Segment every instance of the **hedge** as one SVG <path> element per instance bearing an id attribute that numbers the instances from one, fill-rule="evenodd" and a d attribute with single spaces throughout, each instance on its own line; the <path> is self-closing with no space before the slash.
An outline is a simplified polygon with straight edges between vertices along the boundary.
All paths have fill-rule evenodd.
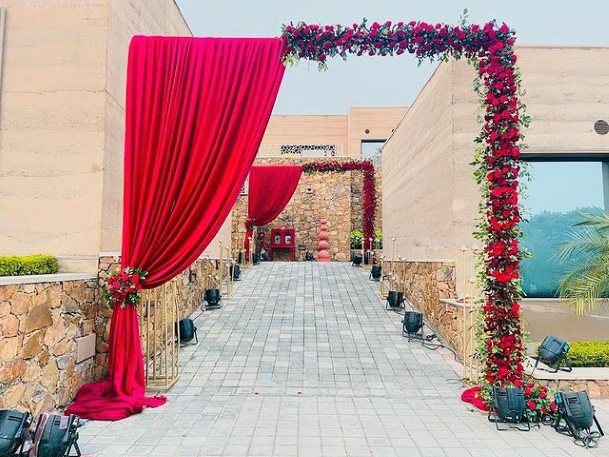
<path id="1" fill-rule="evenodd" d="M 55 257 L 47 255 L 35 254 L 37 255 L 21 256 L 0 256 L 0 276 L 12 276 L 33 275 L 50 274 L 57 273 L 59 268 L 57 260 Z"/>
<path id="2" fill-rule="evenodd" d="M 574 367 L 609 367 L 609 341 L 576 341 L 574 342 L 570 342 L 570 349 L 567 356 L 569 363 Z"/>

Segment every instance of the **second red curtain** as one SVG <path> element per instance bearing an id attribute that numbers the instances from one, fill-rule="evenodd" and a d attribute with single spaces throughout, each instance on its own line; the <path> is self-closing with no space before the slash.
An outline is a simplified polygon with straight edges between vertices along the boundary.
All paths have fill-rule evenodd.
<path id="1" fill-rule="evenodd" d="M 273 221 L 283 210 L 290 200 L 296 189 L 302 173 L 302 166 L 287 165 L 285 166 L 255 166 L 251 168 L 249 178 L 248 213 L 248 218 L 257 226 L 263 226 Z M 249 254 L 249 239 L 252 235 L 252 231 L 248 230 L 246 233 L 245 248 Z"/>
<path id="2" fill-rule="evenodd" d="M 152 288 L 167 282 L 194 262 L 218 232 L 236 200 L 254 159 L 270 116 L 284 72 L 281 61 L 282 43 L 280 39 L 235 39 L 137 36 L 133 38 L 129 52 L 127 85 L 122 265 L 146 270 L 150 275 L 143 282 L 144 288 Z M 137 310 L 128 304 L 125 308 L 115 306 L 111 321 L 108 354 L 108 379 L 82 387 L 75 401 L 65 412 L 92 419 L 117 420 L 141 411 L 145 406 L 157 406 L 165 402 L 164 398 L 146 397 L 142 351 L 139 336 Z"/>

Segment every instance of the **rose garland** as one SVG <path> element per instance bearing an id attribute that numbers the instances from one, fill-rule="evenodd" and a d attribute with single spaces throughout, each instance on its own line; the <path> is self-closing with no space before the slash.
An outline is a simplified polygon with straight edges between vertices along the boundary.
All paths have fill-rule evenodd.
<path id="1" fill-rule="evenodd" d="M 374 221 L 376 213 L 376 193 L 374 167 L 371 161 L 366 160 L 362 161 L 354 161 L 342 162 L 336 161 L 310 162 L 302 165 L 303 172 L 310 174 L 318 172 L 336 172 L 359 171 L 363 171 L 363 239 L 368 240 L 374 237 Z"/>
<path id="2" fill-rule="evenodd" d="M 116 270 L 106 281 L 106 288 L 104 292 L 104 297 L 109 303 L 112 308 L 118 303 L 123 309 L 128 304 L 135 306 L 139 303 L 141 297 L 140 294 L 142 287 L 141 281 L 147 277 L 147 272 L 136 268 L 127 267 L 122 270 Z"/>
<path id="3" fill-rule="evenodd" d="M 519 187 L 521 127 L 528 126 L 529 118 L 525 114 L 525 106 L 519 101 L 521 76 L 516 66 L 517 58 L 514 52 L 515 31 L 504 23 L 499 26 L 494 20 L 481 26 L 462 21 L 460 25 L 432 24 L 418 21 L 374 23 L 369 27 L 365 20 L 352 26 L 307 24 L 302 23 L 285 25 L 282 36 L 285 46 L 283 59 L 286 64 L 293 64 L 299 59 L 315 60 L 323 70 L 328 57 L 339 56 L 346 60 L 348 54 L 391 56 L 407 52 L 416 56 L 419 61 L 425 59 L 446 61 L 451 57 L 458 59 L 464 57 L 476 68 L 478 76 L 474 84 L 482 106 L 484 126 L 476 141 L 479 145 L 474 156 L 475 177 L 482 194 L 481 215 L 475 235 L 486 245 L 483 260 L 484 267 L 480 279 L 485 296 L 483 333 L 486 362 L 486 382 L 503 386 L 522 385 L 524 352 L 521 330 L 519 300 L 521 296 L 519 263 L 522 256 L 518 242 L 521 235 L 517 225 L 521 218 L 518 199 Z"/>

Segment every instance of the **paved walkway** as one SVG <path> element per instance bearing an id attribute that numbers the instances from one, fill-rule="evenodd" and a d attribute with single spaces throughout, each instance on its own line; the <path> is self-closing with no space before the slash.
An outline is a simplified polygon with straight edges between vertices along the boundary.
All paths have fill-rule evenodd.
<path id="1" fill-rule="evenodd" d="M 497 432 L 481 413 L 471 412 L 458 398 L 461 388 L 458 375 L 447 362 L 449 352 L 428 351 L 415 342 L 409 344 L 400 335 L 400 315 L 386 310 L 377 295 L 377 284 L 367 280 L 366 272 L 345 263 L 265 263 L 245 272 L 233 298 L 222 309 L 205 313 L 197 319 L 200 343 L 182 351 L 182 376 L 168 394 L 168 404 L 117 423 L 90 422 L 80 431 L 83 453 L 102 456 L 307 456 L 414 456 L 609 456 L 609 438 L 603 439 L 599 450 L 583 450 L 574 445 L 571 440 L 544 426 L 527 433 L 513 431 Z M 596 402 L 600 420 L 609 427 L 609 402 Z"/>

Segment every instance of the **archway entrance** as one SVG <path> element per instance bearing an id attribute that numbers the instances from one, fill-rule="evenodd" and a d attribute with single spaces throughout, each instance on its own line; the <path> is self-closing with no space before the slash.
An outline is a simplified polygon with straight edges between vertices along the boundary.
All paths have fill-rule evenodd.
<path id="1" fill-rule="evenodd" d="M 485 245 L 483 259 L 484 269 L 479 276 L 486 301 L 483 308 L 486 355 L 485 379 L 488 383 L 506 385 L 523 384 L 523 343 L 521 338 L 519 268 L 521 254 L 518 246 L 520 213 L 518 199 L 521 126 L 526 126 L 529 120 L 519 99 L 520 76 L 516 66 L 517 57 L 514 51 L 515 32 L 504 23 L 499 26 L 493 21 L 482 26 L 463 22 L 459 25 L 433 24 L 418 21 L 374 23 L 370 26 L 365 21 L 351 26 L 306 24 L 301 23 L 284 26 L 282 37 L 285 43 L 283 58 L 287 64 L 294 64 L 301 59 L 316 61 L 321 69 L 327 69 L 327 58 L 339 56 L 346 60 L 349 54 L 390 56 L 413 53 L 420 62 L 424 59 L 445 61 L 451 58 L 465 58 L 477 70 L 474 87 L 480 98 L 483 127 L 475 141 L 479 144 L 474 156 L 475 178 L 482 194 L 481 212 L 476 235 Z"/>
<path id="2" fill-rule="evenodd" d="M 484 324 L 487 382 L 509 386 L 523 382 L 523 345 L 521 336 L 519 300 L 519 223 L 518 188 L 520 127 L 529 123 L 519 99 L 520 78 L 514 52 L 515 32 L 504 24 L 488 23 L 482 26 L 463 23 L 456 26 L 420 22 L 374 23 L 370 26 L 365 22 L 351 26 L 298 24 L 285 26 L 281 39 L 239 39 L 151 37 L 134 37 L 130 49 L 127 93 L 122 272 L 112 278 L 110 300 L 114 305 L 109 342 L 109 379 L 83 389 L 71 411 L 88 418 L 119 419 L 149 406 L 158 406 L 164 400 L 145 398 L 137 313 L 133 305 L 139 300 L 139 288 L 154 288 L 171 279 L 195 260 L 214 237 L 235 201 L 253 161 L 277 94 L 285 65 L 303 59 L 316 60 L 323 69 L 329 57 L 367 54 L 389 56 L 411 53 L 419 59 L 442 60 L 464 58 L 478 70 L 475 85 L 482 107 L 482 130 L 476 141 L 479 145 L 474 154 L 475 176 L 482 198 L 478 237 L 485 243 L 484 268 L 480 275 L 484 293 Z"/>
<path id="3" fill-rule="evenodd" d="M 368 160 L 361 161 L 353 160 L 344 161 L 332 160 L 310 161 L 300 165 L 253 166 L 250 171 L 248 200 L 248 217 L 245 223 L 246 232 L 244 240 L 245 254 L 246 261 L 251 261 L 250 246 L 253 242 L 256 246 L 251 252 L 258 252 L 262 248 L 269 248 L 265 239 L 261 243 L 257 234 L 257 229 L 274 221 L 290 202 L 299 182 L 302 173 L 309 175 L 320 173 L 342 173 L 354 171 L 362 172 L 362 224 L 364 240 L 373 240 L 375 232 L 375 220 L 377 203 L 374 165 Z M 283 248 L 290 249 L 292 261 L 296 259 L 296 249 L 293 230 L 291 227 L 290 232 L 291 243 L 278 243 Z M 269 245 L 271 250 L 275 244 L 271 238 Z M 324 214 L 319 218 L 328 216 Z M 337 213 L 337 217 L 343 216 Z"/>

